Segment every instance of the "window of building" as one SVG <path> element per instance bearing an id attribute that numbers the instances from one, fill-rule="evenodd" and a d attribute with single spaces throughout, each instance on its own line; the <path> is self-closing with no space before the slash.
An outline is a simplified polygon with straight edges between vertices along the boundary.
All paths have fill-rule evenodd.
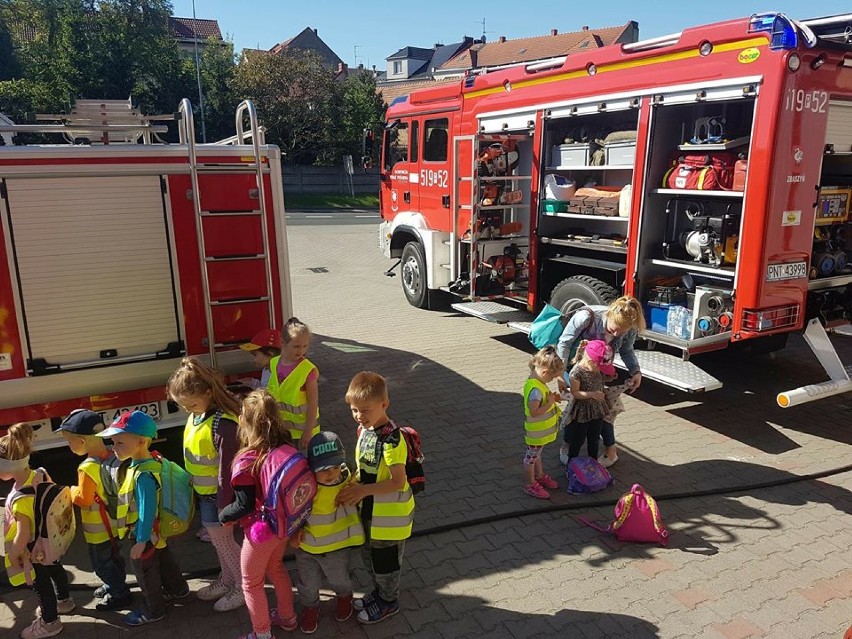
<path id="1" fill-rule="evenodd" d="M 403 73 L 403 68 L 402 61 L 398 60 L 394 60 L 396 61 L 393 61 L 393 75 L 399 75 Z"/>
<path id="2" fill-rule="evenodd" d="M 448 118 L 440 118 L 442 119 L 426 120 L 424 126 L 425 136 L 424 151 L 423 156 L 425 161 L 442 162 L 447 161 L 448 151 Z"/>

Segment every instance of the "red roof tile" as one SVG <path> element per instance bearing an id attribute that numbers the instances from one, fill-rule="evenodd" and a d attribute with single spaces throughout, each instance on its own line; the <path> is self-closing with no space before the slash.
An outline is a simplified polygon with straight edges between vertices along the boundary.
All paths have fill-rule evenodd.
<path id="1" fill-rule="evenodd" d="M 205 40 L 212 37 L 222 40 L 222 35 L 217 20 L 185 18 L 171 16 L 169 20 L 170 29 L 175 37 L 182 39 L 196 39 Z"/>

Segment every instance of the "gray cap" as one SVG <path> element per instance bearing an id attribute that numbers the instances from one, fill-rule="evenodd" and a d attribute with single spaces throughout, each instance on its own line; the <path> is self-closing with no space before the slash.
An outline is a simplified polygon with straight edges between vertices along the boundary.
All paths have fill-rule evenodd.
<path id="1" fill-rule="evenodd" d="M 315 472 L 330 468 L 336 468 L 345 463 L 345 455 L 343 447 L 339 437 L 335 433 L 328 431 L 324 431 L 319 433 L 311 438 L 307 448 L 307 456 L 310 468 Z"/>

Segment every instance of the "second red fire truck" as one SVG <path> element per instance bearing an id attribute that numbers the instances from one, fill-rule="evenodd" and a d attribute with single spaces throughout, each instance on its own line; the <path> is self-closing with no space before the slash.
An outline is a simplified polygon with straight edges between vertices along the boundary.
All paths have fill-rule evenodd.
<path id="1" fill-rule="evenodd" d="M 852 317 L 852 271 L 848 264 L 852 227 L 849 223 L 852 189 L 852 15 L 797 21 L 775 12 L 698 27 L 651 40 L 607 47 L 488 73 L 470 73 L 463 80 L 413 92 L 389 106 L 382 153 L 380 246 L 387 256 L 400 259 L 403 292 L 411 304 L 426 308 L 439 290 L 460 296 L 455 309 L 522 329 L 546 301 L 565 311 L 582 304 L 604 304 L 624 292 L 642 301 L 650 328 L 643 337 L 683 353 L 681 358 L 657 351 L 640 352 L 644 375 L 686 390 L 709 390 L 722 384 L 687 361 L 689 355 L 725 348 L 732 343 L 759 340 L 769 349 L 783 346 L 789 333 L 808 327 L 808 336 L 822 341 L 825 327 L 845 326 Z M 824 361 L 836 384 L 778 400 L 784 405 L 851 388 L 844 366 Z"/>

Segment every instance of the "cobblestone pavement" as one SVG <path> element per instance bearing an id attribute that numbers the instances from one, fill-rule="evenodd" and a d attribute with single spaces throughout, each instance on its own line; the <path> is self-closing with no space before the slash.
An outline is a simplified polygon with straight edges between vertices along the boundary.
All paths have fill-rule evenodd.
<path id="1" fill-rule="evenodd" d="M 406 305 L 398 279 L 381 277 L 388 265 L 376 250 L 375 225 L 293 226 L 290 238 L 294 310 L 316 333 L 309 357 L 319 365 L 323 425 L 340 433 L 351 454 L 355 431 L 342 397 L 351 375 L 364 368 L 379 371 L 389 379 L 392 417 L 418 428 L 427 452 L 428 489 L 417 502 L 416 537 L 407 545 L 400 615 L 370 629 L 333 621 L 333 602 L 324 603 L 317 637 L 574 637 L 839 638 L 852 621 L 852 492 L 852 471 L 788 484 L 798 476 L 826 472 L 850 463 L 850 397 L 837 397 L 785 411 L 775 407 L 774 393 L 825 377 L 799 337 L 785 351 L 770 356 L 728 351 L 695 359 L 725 382 L 725 388 L 705 395 L 686 395 L 646 381 L 615 426 L 621 446 L 613 488 L 586 498 L 555 491 L 549 503 L 566 507 L 561 512 L 519 515 L 547 504 L 521 493 L 522 417 L 520 394 L 531 349 L 525 338 L 504 327 L 444 311 L 422 311 Z M 65 638 L 163 637 L 232 639 L 250 630 L 247 612 L 213 613 L 210 605 L 193 599 L 174 607 L 165 622 L 126 631 L 118 614 L 94 613 L 89 589 L 74 590 L 79 609 L 66 618 Z M 603 523 L 612 516 L 612 502 L 635 481 L 663 499 L 659 505 L 672 536 L 669 548 L 619 543 L 577 522 L 578 515 Z M 32 616 L 36 598 L 19 589 L 1 593 L 0 637 L 14 636 Z M 184 570 L 199 571 L 214 565 L 210 547 L 190 538 L 176 543 Z M 81 543 L 67 559 L 75 584 L 94 584 Z M 545 448 L 545 469 L 558 478 L 557 444 Z M 843 359 L 852 363 L 852 338 L 834 338 Z M 430 533 L 436 526 L 461 528 Z M 491 523 L 465 525 L 492 516 Z"/>

